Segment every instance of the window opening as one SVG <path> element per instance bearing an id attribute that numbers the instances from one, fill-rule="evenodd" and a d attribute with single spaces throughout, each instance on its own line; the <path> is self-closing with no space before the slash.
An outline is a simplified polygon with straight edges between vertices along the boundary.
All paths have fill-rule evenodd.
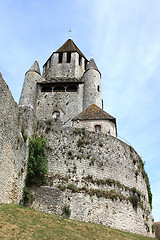
<path id="1" fill-rule="evenodd" d="M 70 63 L 71 61 L 71 52 L 67 52 L 67 63 Z"/>
<path id="2" fill-rule="evenodd" d="M 87 60 L 85 58 L 85 71 L 87 67 Z"/>
<path id="3" fill-rule="evenodd" d="M 98 84 L 97 89 L 97 91 L 100 92 L 100 86 Z"/>
<path id="4" fill-rule="evenodd" d="M 101 133 L 101 125 L 95 125 L 95 132 L 99 133 L 100 131 Z"/>
<path id="5" fill-rule="evenodd" d="M 59 53 L 59 56 L 58 63 L 62 63 L 63 57 L 63 53 Z"/>
<path id="6" fill-rule="evenodd" d="M 52 88 L 49 86 L 44 86 L 43 88 L 42 86 L 41 92 L 52 92 Z"/>
<path id="7" fill-rule="evenodd" d="M 53 92 L 65 92 L 65 90 L 64 86 L 56 86 L 55 88 L 54 86 Z"/>
<path id="8" fill-rule="evenodd" d="M 79 65 L 83 64 L 82 63 L 82 57 L 83 56 L 79 55 Z"/>
<path id="9" fill-rule="evenodd" d="M 69 92 L 77 92 L 77 86 L 75 85 L 69 85 L 71 86 L 67 86 L 66 91 Z"/>
<path id="10" fill-rule="evenodd" d="M 55 119 L 60 118 L 60 112 L 58 111 L 54 111 L 53 114 L 53 118 Z"/>

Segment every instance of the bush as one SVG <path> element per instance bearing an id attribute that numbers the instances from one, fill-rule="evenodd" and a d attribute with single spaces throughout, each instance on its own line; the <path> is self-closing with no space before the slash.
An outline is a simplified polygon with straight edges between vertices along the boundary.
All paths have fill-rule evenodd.
<path id="1" fill-rule="evenodd" d="M 68 217 L 69 217 L 71 213 L 70 206 L 68 205 L 64 205 L 63 209 L 62 210 L 63 214 L 64 214 Z"/>
<path id="2" fill-rule="evenodd" d="M 23 190 L 22 201 L 21 199 L 20 204 L 25 205 L 28 203 L 28 204 L 32 204 L 34 200 L 34 197 L 31 191 L 28 187 L 25 186 Z"/>
<path id="3" fill-rule="evenodd" d="M 46 140 L 41 137 L 37 137 L 33 139 L 30 139 L 29 144 L 29 154 L 27 170 L 27 177 L 26 182 L 27 186 L 31 186 L 33 184 L 42 185 L 45 181 L 45 174 L 47 173 L 47 169 L 48 161 L 46 157 L 45 156 L 45 152 L 44 154 L 46 147 Z"/>

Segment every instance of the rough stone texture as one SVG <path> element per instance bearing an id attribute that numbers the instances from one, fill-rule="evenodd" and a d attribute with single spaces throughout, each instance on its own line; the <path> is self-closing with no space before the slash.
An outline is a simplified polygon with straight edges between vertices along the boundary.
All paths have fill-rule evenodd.
<path id="1" fill-rule="evenodd" d="M 19 203 L 22 194 L 24 183 L 25 176 L 26 172 L 27 158 L 28 149 L 27 144 L 27 134 L 26 130 L 22 130 L 22 126 L 19 125 L 21 120 L 24 125 L 24 120 L 20 117 L 19 113 L 19 109 L 16 102 L 14 100 L 7 85 L 0 76 L 0 203 Z"/>
<path id="2" fill-rule="evenodd" d="M 60 113 L 60 117 L 61 121 L 65 123 L 72 118 L 82 111 L 83 88 L 83 84 L 79 84 L 77 92 L 43 92 L 39 89 L 37 100 L 36 113 L 37 119 L 41 119 L 40 120 L 53 118 L 53 115 L 55 111 L 61 112 Z"/>
<path id="3" fill-rule="evenodd" d="M 156 229 L 156 238 L 159 239 L 160 239 L 160 222 L 155 222 L 154 225 Z"/>
<path id="4" fill-rule="evenodd" d="M 85 109 L 90 106 L 90 105 L 94 103 L 95 104 L 99 107 L 102 108 L 102 104 L 101 89 L 101 78 L 100 74 L 97 70 L 93 69 L 88 69 L 84 74 L 83 78 L 84 84 L 84 92 L 83 105 L 83 109 Z"/>
<path id="5" fill-rule="evenodd" d="M 24 82 L 20 99 L 19 104 L 19 105 L 23 106 L 27 106 L 33 108 L 31 109 L 35 109 L 36 102 L 37 96 L 38 87 L 37 84 L 38 81 L 41 81 L 42 77 L 41 78 L 40 74 L 35 71 L 31 70 L 30 70 L 26 73 Z"/>
<path id="6" fill-rule="evenodd" d="M 96 125 L 100 125 L 101 127 L 101 132 L 107 133 L 112 135 L 112 136 L 116 137 L 116 128 L 115 123 L 112 122 L 108 120 L 86 120 L 80 121 L 82 120 L 76 120 L 78 121 L 73 121 L 73 127 L 76 128 L 85 128 L 86 130 L 95 132 L 95 127 Z"/>
<path id="7" fill-rule="evenodd" d="M 49 129 L 42 124 L 39 127 L 39 133 L 46 135 L 50 147 L 45 155 L 48 157 L 48 182 L 49 186 L 33 189 L 36 199 L 32 206 L 34 208 L 61 215 L 65 204 L 69 205 L 71 210 L 71 218 L 86 221 L 97 223 L 101 223 L 115 228 L 146 235 L 153 236 L 152 231 L 152 226 L 151 209 L 148 200 L 148 194 L 146 184 L 139 166 L 141 161 L 135 150 L 123 142 L 109 135 L 92 133 L 84 130 L 65 128 L 57 129 L 51 123 Z M 129 199 L 133 194 L 133 187 L 141 193 L 140 202 L 136 210 Z M 109 195 L 104 198 L 103 193 L 107 191 Z M 50 192 L 56 197 L 48 197 Z M 70 189 L 65 189 L 71 184 L 72 185 Z M 112 197 L 115 194 L 117 198 Z M 60 192 L 57 188 L 60 188 Z"/>
<path id="8" fill-rule="evenodd" d="M 67 63 L 67 53 L 63 53 L 63 59 L 62 63 L 58 63 L 58 61 L 59 53 L 54 53 L 44 66 L 43 69 L 43 77 L 47 80 L 59 78 L 65 78 L 70 79 L 70 81 L 75 78 L 80 80 L 83 75 L 84 71 L 84 58 L 82 58 L 82 62 L 80 66 L 79 63 L 79 54 L 76 52 L 72 52 L 71 55 L 71 62 L 69 63 Z"/>

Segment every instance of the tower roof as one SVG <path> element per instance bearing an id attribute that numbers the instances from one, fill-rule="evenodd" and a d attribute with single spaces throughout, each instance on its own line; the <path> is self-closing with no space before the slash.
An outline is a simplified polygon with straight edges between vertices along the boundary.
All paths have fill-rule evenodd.
<path id="1" fill-rule="evenodd" d="M 29 70 L 26 72 L 33 71 L 34 71 L 41 75 L 40 69 L 39 66 L 38 60 L 36 60 Z"/>
<path id="2" fill-rule="evenodd" d="M 71 120 L 74 120 L 72 121 L 79 120 L 109 120 L 115 123 L 116 123 L 116 119 L 100 108 L 97 105 L 93 104 L 91 105 L 86 109 L 79 114 Z"/>
<path id="3" fill-rule="evenodd" d="M 84 55 L 76 45 L 72 39 L 68 39 L 56 52 L 58 53 L 63 52 L 77 52 L 83 57 L 86 59 L 86 57 Z"/>
<path id="4" fill-rule="evenodd" d="M 96 70 L 101 74 L 97 67 L 97 66 L 92 56 L 89 62 L 88 62 L 86 67 L 86 71 L 90 69 L 92 69 Z"/>

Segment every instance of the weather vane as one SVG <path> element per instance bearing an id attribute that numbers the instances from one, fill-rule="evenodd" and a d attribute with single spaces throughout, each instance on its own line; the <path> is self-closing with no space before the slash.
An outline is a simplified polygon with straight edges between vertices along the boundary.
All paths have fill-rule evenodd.
<path id="1" fill-rule="evenodd" d="M 69 37 L 71 40 L 71 27 L 68 32 L 69 32 Z"/>

